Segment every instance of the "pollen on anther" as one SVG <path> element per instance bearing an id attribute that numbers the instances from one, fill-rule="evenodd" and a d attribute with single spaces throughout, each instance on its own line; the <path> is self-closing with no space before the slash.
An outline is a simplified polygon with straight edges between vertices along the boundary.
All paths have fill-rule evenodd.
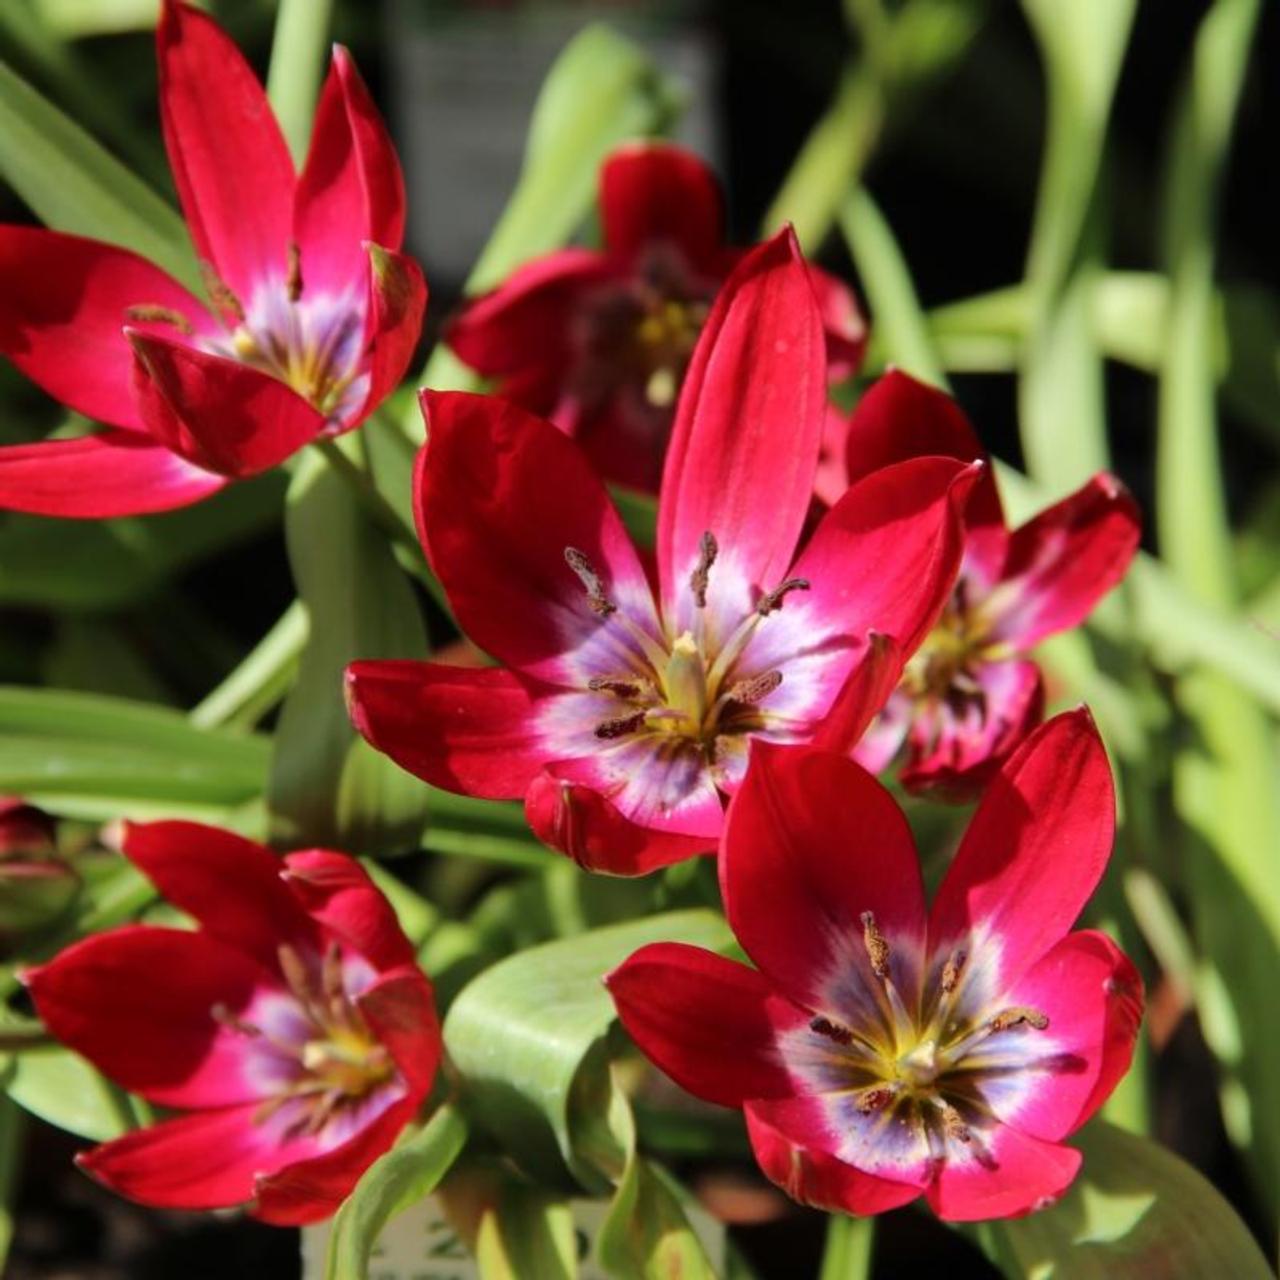
<path id="1" fill-rule="evenodd" d="M 860 918 L 863 928 L 863 941 L 873 973 L 881 980 L 890 977 L 890 963 L 891 953 L 887 941 L 878 928 L 873 911 L 864 911 Z"/>
<path id="2" fill-rule="evenodd" d="M 185 336 L 194 335 L 194 328 L 189 320 L 181 312 L 168 307 L 152 304 L 142 304 L 125 308 L 125 316 L 127 320 L 142 323 L 163 323 L 175 328 Z"/>
<path id="3" fill-rule="evenodd" d="M 708 530 L 701 535 L 699 547 L 699 558 L 690 577 L 690 586 L 696 605 L 705 609 L 710 571 L 718 555 L 718 543 L 713 533 Z"/>
<path id="4" fill-rule="evenodd" d="M 798 578 L 789 578 L 762 596 L 756 607 L 756 613 L 762 617 L 767 616 L 781 607 L 785 598 L 790 592 L 798 590 L 809 590 L 811 585 L 808 579 Z"/>
<path id="5" fill-rule="evenodd" d="M 820 1015 L 812 1018 L 809 1024 L 810 1030 L 840 1045 L 850 1045 L 854 1038 L 852 1032 L 846 1028 Z"/>
<path id="6" fill-rule="evenodd" d="M 1032 1008 L 1018 1006 L 1003 1010 L 992 1018 L 988 1025 L 992 1032 L 1001 1032 L 1022 1025 L 1027 1025 L 1038 1031 L 1047 1029 L 1049 1025 L 1049 1018 L 1041 1012 Z"/>
<path id="7" fill-rule="evenodd" d="M 597 725 L 594 731 L 596 737 L 603 740 L 612 740 L 626 736 L 642 727 L 646 719 L 646 713 L 641 711 L 631 715 L 605 720 Z"/>
<path id="8" fill-rule="evenodd" d="M 593 692 L 608 692 L 623 698 L 636 698 L 644 691 L 642 686 L 645 682 L 638 678 L 634 679 L 628 677 L 598 676 L 589 679 L 587 685 L 588 689 Z"/>
<path id="9" fill-rule="evenodd" d="M 725 694 L 725 701 L 745 705 L 754 705 L 778 689 L 783 681 L 782 671 L 772 670 L 735 683 Z"/>
<path id="10" fill-rule="evenodd" d="M 947 1137 L 967 1144 L 972 1141 L 972 1133 L 954 1106 L 947 1102 L 940 1100 L 938 1104 L 942 1117 L 944 1131 Z"/>
<path id="11" fill-rule="evenodd" d="M 610 615 L 616 611 L 616 607 L 605 595 L 602 579 L 585 553 L 573 547 L 566 547 L 564 551 L 564 559 L 586 589 L 589 606 L 593 612 L 602 617 Z"/>
<path id="12" fill-rule="evenodd" d="M 866 1090 L 858 1096 L 856 1103 L 857 1109 L 862 1115 L 869 1115 L 884 1108 L 892 1102 L 897 1095 L 898 1090 L 889 1085 L 876 1087 Z"/>
<path id="13" fill-rule="evenodd" d="M 295 242 L 291 241 L 287 248 L 287 261 L 286 292 L 290 302 L 297 302 L 301 297 L 304 285 L 302 271 L 300 246 Z"/>
<path id="14" fill-rule="evenodd" d="M 953 992 L 958 984 L 959 979 L 967 960 L 967 953 L 963 950 L 957 950 L 948 959 L 943 969 L 941 977 L 941 988 L 944 993 L 949 994 Z"/>

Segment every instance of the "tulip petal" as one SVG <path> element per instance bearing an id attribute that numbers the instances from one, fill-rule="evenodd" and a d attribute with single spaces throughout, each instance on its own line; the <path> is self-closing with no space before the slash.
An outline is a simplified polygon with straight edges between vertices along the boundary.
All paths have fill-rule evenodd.
<path id="1" fill-rule="evenodd" d="M 1137 504 L 1120 482 L 1104 472 L 1096 476 L 1069 497 L 1047 509 L 1012 534 L 1000 582 L 985 605 L 994 617 L 993 635 L 1027 650 L 1048 636 L 1075 627 L 1124 576 L 1139 545 L 1141 525 Z"/>
<path id="2" fill-rule="evenodd" d="M 347 704 L 355 727 L 375 747 L 409 771 L 444 790 L 491 799 L 519 799 L 553 754 L 537 728 L 538 701 L 551 691 L 497 668 L 472 669 L 409 661 L 365 661 L 351 664 L 346 671 Z"/>
<path id="3" fill-rule="evenodd" d="M 162 821 L 142 824 L 126 824 L 122 847 L 127 857 L 155 884 L 164 898 L 195 918 L 212 936 L 251 955 L 273 973 L 278 971 L 277 949 L 282 942 L 320 951 L 319 936 L 314 923 L 281 878 L 286 864 L 263 846 L 221 829 L 185 821 Z"/>
<path id="4" fill-rule="evenodd" d="M 949 1154 L 926 1193 L 929 1204 L 940 1218 L 949 1221 L 973 1221 L 1020 1216 L 1053 1203 L 1073 1181 L 1083 1160 L 1077 1150 L 1029 1136 L 999 1122 L 971 1144 L 975 1149 L 966 1160 L 956 1155 L 956 1144 L 949 1144 Z"/>
<path id="5" fill-rule="evenodd" d="M 137 359 L 135 388 L 146 427 L 158 440 L 196 464 L 227 476 L 244 477 L 272 468 L 324 433 L 326 418 L 285 383 L 244 363 L 130 329 L 127 333 Z"/>
<path id="6" fill-rule="evenodd" d="M 819 306 L 825 333 L 829 378 L 833 380 L 846 378 L 857 372 L 863 360 L 869 331 L 867 322 L 851 289 L 839 278 L 811 264 L 810 278 Z"/>
<path id="7" fill-rule="evenodd" d="M 609 602 L 656 635 L 651 591 L 633 545 L 602 484 L 577 446 L 554 426 L 492 396 L 427 392 L 422 395 L 429 442 L 419 455 L 415 478 L 415 500 L 420 536 L 462 627 L 473 641 L 506 664 L 543 679 L 579 684 L 571 651 L 588 644 L 611 644 L 617 623 L 592 608 L 592 597 L 565 557 L 568 549 L 584 554 Z"/>
<path id="8" fill-rule="evenodd" d="M 294 199 L 293 233 L 300 250 L 303 290 L 341 295 L 363 271 L 363 242 L 372 242 L 391 252 L 399 251 L 404 235 L 406 199 L 404 181 L 396 151 L 383 122 L 346 48 L 335 46 L 331 66 L 320 96 L 307 158 Z"/>
<path id="9" fill-rule="evenodd" d="M 248 1102 L 261 1095 L 247 1037 L 218 1021 L 211 1012 L 220 1005 L 233 1015 L 244 1015 L 257 991 L 273 982 L 269 974 L 247 954 L 204 933 L 146 926 L 130 926 L 88 938 L 63 950 L 54 960 L 27 973 L 24 978 L 47 1029 L 62 1043 L 87 1058 L 114 1081 L 160 1105 L 212 1107 Z"/>
<path id="10" fill-rule="evenodd" d="M 141 430 L 142 426 L 133 394 L 131 352 L 123 333 L 126 323 L 155 327 L 156 332 L 186 325 L 194 331 L 206 331 L 214 325 L 203 304 L 156 266 L 136 254 L 108 244 L 38 228 L 13 226 L 0 228 L 0 349 L 19 369 L 60 402 L 85 415 L 111 425 Z M 140 315 L 169 315 L 171 323 L 141 320 Z"/>
<path id="11" fill-rule="evenodd" d="M 716 612 L 721 595 L 743 580 L 764 592 L 778 585 L 787 574 L 812 495 L 826 412 L 826 368 L 821 320 L 806 266 L 792 232 L 785 230 L 744 257 L 719 294 L 697 344 L 680 393 L 664 471 L 659 507 L 657 554 L 664 613 L 675 628 L 690 627 L 696 607 L 687 583 L 700 558 L 703 533 L 712 532 L 721 547 L 721 572 L 711 574 L 707 607 Z"/>
<path id="12" fill-rule="evenodd" d="M 993 778 L 968 827 L 933 904 L 929 925 L 930 953 L 941 954 L 974 935 L 982 939 L 981 954 L 992 956 L 994 989 L 1007 989 L 1066 935 L 1100 879 L 1111 851 L 1115 824 L 1114 787 L 1106 753 L 1089 713 L 1084 708 L 1057 716 L 1035 731 Z M 979 955 L 979 947 L 968 945 L 970 955 Z"/>
<path id="13" fill-rule="evenodd" d="M 723 202 L 717 178 L 699 156 L 678 146 L 662 142 L 635 142 L 617 148 L 600 167 L 600 214 L 605 243 L 610 254 L 632 259 L 665 242 L 679 247 L 692 267 L 714 273 L 721 257 L 724 232 Z"/>
<path id="14" fill-rule="evenodd" d="M 720 859 L 721 886 L 729 922 L 749 956 L 778 988 L 810 1009 L 842 1022 L 880 1016 L 875 994 L 879 988 L 864 945 L 863 914 L 869 911 L 890 949 L 892 979 L 908 1001 L 919 983 L 925 927 L 924 893 L 916 850 L 906 819 L 887 791 L 858 765 L 840 755 L 801 748 L 779 747 L 755 740 L 747 776 L 730 805 Z"/>
<path id="15" fill-rule="evenodd" d="M 259 284 L 285 280 L 291 231 L 295 178 L 290 154 L 260 82 L 233 41 L 211 18 L 179 0 L 165 0 L 156 35 L 163 134 L 178 193 L 199 256 L 207 261 L 248 310 Z"/>
<path id="16" fill-rule="evenodd" d="M 840 1212 L 863 1216 L 881 1213 L 909 1203 L 921 1195 L 921 1186 L 888 1180 L 860 1170 L 819 1149 L 807 1147 L 789 1138 L 762 1114 L 767 1108 L 749 1102 L 744 1109 L 749 1137 L 756 1158 L 763 1172 L 795 1201 L 831 1212 Z"/>
<path id="17" fill-rule="evenodd" d="M 420 336 L 427 299 L 427 287 L 421 268 L 413 259 L 369 243 L 367 247 L 369 292 L 366 314 L 365 360 L 368 367 L 368 391 L 357 416 L 343 424 L 348 427 L 358 425 L 395 389 L 407 370 Z"/>
<path id="18" fill-rule="evenodd" d="M 168 511 L 201 501 L 224 487 L 227 479 L 199 468 L 137 432 L 109 429 L 93 435 L 0 448 L 0 509 L 59 517 L 99 519 Z"/>
<path id="19" fill-rule="evenodd" d="M 409 1088 L 411 1099 L 422 1100 L 432 1087 L 442 1052 L 442 1042 L 431 984 L 413 960 L 382 975 L 356 999 L 358 1007 L 380 1042 L 388 1048 Z"/>
<path id="20" fill-rule="evenodd" d="M 873 631 L 868 634 L 868 642 L 837 696 L 809 742 L 813 747 L 842 754 L 849 754 L 862 738 L 871 722 L 885 707 L 897 686 L 903 670 L 903 657 L 901 649 L 892 637 Z"/>

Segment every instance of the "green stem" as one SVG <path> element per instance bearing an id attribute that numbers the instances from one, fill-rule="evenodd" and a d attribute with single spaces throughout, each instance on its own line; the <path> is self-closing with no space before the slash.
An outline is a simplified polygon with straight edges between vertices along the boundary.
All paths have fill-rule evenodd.
<path id="1" fill-rule="evenodd" d="M 268 96 L 296 163 L 301 164 L 305 158 L 323 71 L 324 55 L 328 40 L 333 0 L 280 0 L 267 79 Z"/>
<path id="2" fill-rule="evenodd" d="M 874 1240 L 875 1221 L 874 1217 L 856 1218 L 838 1214 L 830 1216 L 819 1280 L 866 1280 L 870 1274 Z"/>
<path id="3" fill-rule="evenodd" d="M 13 1206 L 21 1165 L 21 1157 L 26 1124 L 25 1113 L 8 1095 L 0 1094 L 0 1273 L 4 1272 L 15 1226 Z"/>

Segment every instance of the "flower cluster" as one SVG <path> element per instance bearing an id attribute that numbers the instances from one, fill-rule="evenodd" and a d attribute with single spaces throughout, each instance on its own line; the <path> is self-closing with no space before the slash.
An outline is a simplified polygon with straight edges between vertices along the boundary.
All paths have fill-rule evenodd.
<path id="1" fill-rule="evenodd" d="M 1013 532 L 1006 527 L 989 459 L 950 398 L 894 371 L 868 387 L 847 422 L 830 407 L 829 386 L 858 368 L 866 329 L 848 289 L 805 261 L 790 229 L 748 251 L 725 248 L 719 190 L 701 162 L 677 148 L 650 143 L 621 148 L 601 170 L 602 250 L 568 249 L 524 265 L 494 292 L 470 301 L 446 331 L 456 351 L 495 384 L 491 395 L 428 391 L 412 501 L 422 548 L 463 634 L 496 665 L 359 660 L 345 674 L 351 721 L 374 747 L 434 786 L 485 800 L 519 800 L 538 838 L 591 871 L 635 876 L 695 855 L 716 855 L 725 915 L 753 967 L 674 942 L 647 946 L 606 978 L 623 1025 L 643 1052 L 694 1096 L 742 1110 L 760 1168 L 798 1201 L 861 1215 L 924 1197 L 944 1219 L 1024 1214 L 1059 1197 L 1082 1159 L 1064 1140 L 1100 1107 L 1128 1066 L 1142 1013 L 1142 981 L 1104 933 L 1072 930 L 1110 857 L 1115 803 L 1107 755 L 1086 710 L 1043 720 L 1045 683 L 1030 653 L 1043 638 L 1076 625 L 1124 574 L 1139 541 L 1138 512 L 1118 481 L 1104 474 Z M 426 293 L 420 270 L 402 254 L 404 191 L 393 147 L 346 52 L 336 50 L 303 171 L 297 178 L 259 83 L 214 21 L 177 0 L 166 0 L 157 38 L 165 145 L 205 278 L 204 301 L 132 252 L 47 230 L 0 228 L 0 350 L 56 398 L 107 425 L 96 434 L 0 450 L 0 507 L 83 518 L 156 511 L 191 502 L 363 422 L 402 377 L 419 334 Z M 387 900 L 351 856 L 317 849 L 280 856 L 243 838 L 186 822 L 125 827 L 122 851 L 197 928 L 136 924 L 82 939 L 25 977 L 49 1032 L 167 1115 L 82 1156 L 83 1168 L 124 1194 L 153 1205 L 201 1209 L 238 1205 L 275 1224 L 326 1218 L 429 1099 L 442 1051 L 432 989 Z M 898 761 L 906 789 L 981 800 L 930 909 L 905 814 L 873 774 Z M 657 491 L 654 547 L 632 540 L 606 482 Z"/>

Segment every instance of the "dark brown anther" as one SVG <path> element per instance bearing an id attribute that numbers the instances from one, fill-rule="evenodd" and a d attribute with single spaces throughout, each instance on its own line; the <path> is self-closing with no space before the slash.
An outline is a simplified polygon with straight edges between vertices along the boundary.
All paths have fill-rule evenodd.
<path id="1" fill-rule="evenodd" d="M 846 1028 L 820 1015 L 811 1019 L 809 1026 L 812 1031 L 838 1044 L 847 1046 L 852 1043 L 854 1038 L 852 1032 Z"/>
<path id="2" fill-rule="evenodd" d="M 576 548 L 566 547 L 564 553 L 565 561 L 577 576 L 586 590 L 589 606 L 593 612 L 602 617 L 606 617 L 616 611 L 616 606 L 610 602 L 604 592 L 603 581 L 585 554 Z"/>
<path id="3" fill-rule="evenodd" d="M 217 274 L 211 264 L 202 260 L 200 264 L 200 270 L 205 289 L 215 307 L 225 315 L 229 315 L 238 323 L 244 323 L 245 313 L 240 301 L 232 290 Z"/>
<path id="4" fill-rule="evenodd" d="M 946 1101 L 939 1100 L 938 1105 L 942 1116 L 944 1132 L 948 1138 L 967 1144 L 972 1141 L 972 1132 L 962 1118 L 956 1108 Z"/>
<path id="5" fill-rule="evenodd" d="M 690 586 L 696 605 L 700 608 L 705 608 L 710 571 L 718 555 L 718 543 L 711 531 L 705 531 L 701 536 L 699 551 L 699 559 L 690 577 Z"/>
<path id="6" fill-rule="evenodd" d="M 143 304 L 125 308 L 125 319 L 135 322 L 167 324 L 175 328 L 185 336 L 194 335 L 194 328 L 188 319 L 181 312 L 164 306 L 152 304 Z"/>
<path id="7" fill-rule="evenodd" d="M 644 725 L 646 718 L 646 713 L 641 711 L 631 715 L 606 720 L 597 725 L 594 731 L 596 737 L 603 740 L 615 740 L 636 731 Z"/>
<path id="8" fill-rule="evenodd" d="M 286 289 L 288 298 L 291 303 L 296 303 L 301 297 L 303 290 L 303 280 L 300 248 L 297 243 L 291 241 L 287 248 L 287 264 Z"/>
<path id="9" fill-rule="evenodd" d="M 856 1105 L 859 1112 L 865 1116 L 881 1110 L 892 1102 L 897 1095 L 898 1090 L 890 1086 L 878 1086 L 864 1091 L 859 1095 Z"/>
<path id="10" fill-rule="evenodd" d="M 1016 1006 L 1005 1010 L 994 1016 L 987 1025 L 992 1033 L 1002 1032 L 1026 1024 L 1036 1030 L 1046 1030 L 1049 1025 L 1049 1018 L 1038 1010 L 1027 1007 Z"/>
<path id="11" fill-rule="evenodd" d="M 250 1038 L 259 1037 L 262 1033 L 258 1027 L 241 1019 L 230 1011 L 224 1003 L 217 1003 L 211 1007 L 210 1014 L 215 1021 L 231 1030 Z"/>
<path id="12" fill-rule="evenodd" d="M 638 698 L 650 683 L 642 678 L 599 676 L 588 680 L 587 688 L 593 692 L 608 692 L 625 699 Z"/>
<path id="13" fill-rule="evenodd" d="M 772 670 L 738 682 L 731 686 L 725 695 L 726 701 L 743 705 L 755 705 L 776 690 L 783 681 L 782 671 Z"/>
<path id="14" fill-rule="evenodd" d="M 891 953 L 888 943 L 878 928 L 872 911 L 864 911 L 860 917 L 863 928 L 863 940 L 874 975 L 882 980 L 889 978 Z"/>
<path id="15" fill-rule="evenodd" d="M 786 580 L 763 596 L 757 604 L 756 611 L 759 616 L 764 617 L 780 608 L 787 594 L 796 590 L 809 590 L 811 585 L 807 579 L 799 578 L 792 578 Z"/>
<path id="16" fill-rule="evenodd" d="M 957 950 L 950 957 L 944 966 L 941 977 L 941 987 L 943 992 L 947 994 L 953 993 L 958 984 L 960 976 L 967 960 L 967 953 L 963 950 Z"/>

